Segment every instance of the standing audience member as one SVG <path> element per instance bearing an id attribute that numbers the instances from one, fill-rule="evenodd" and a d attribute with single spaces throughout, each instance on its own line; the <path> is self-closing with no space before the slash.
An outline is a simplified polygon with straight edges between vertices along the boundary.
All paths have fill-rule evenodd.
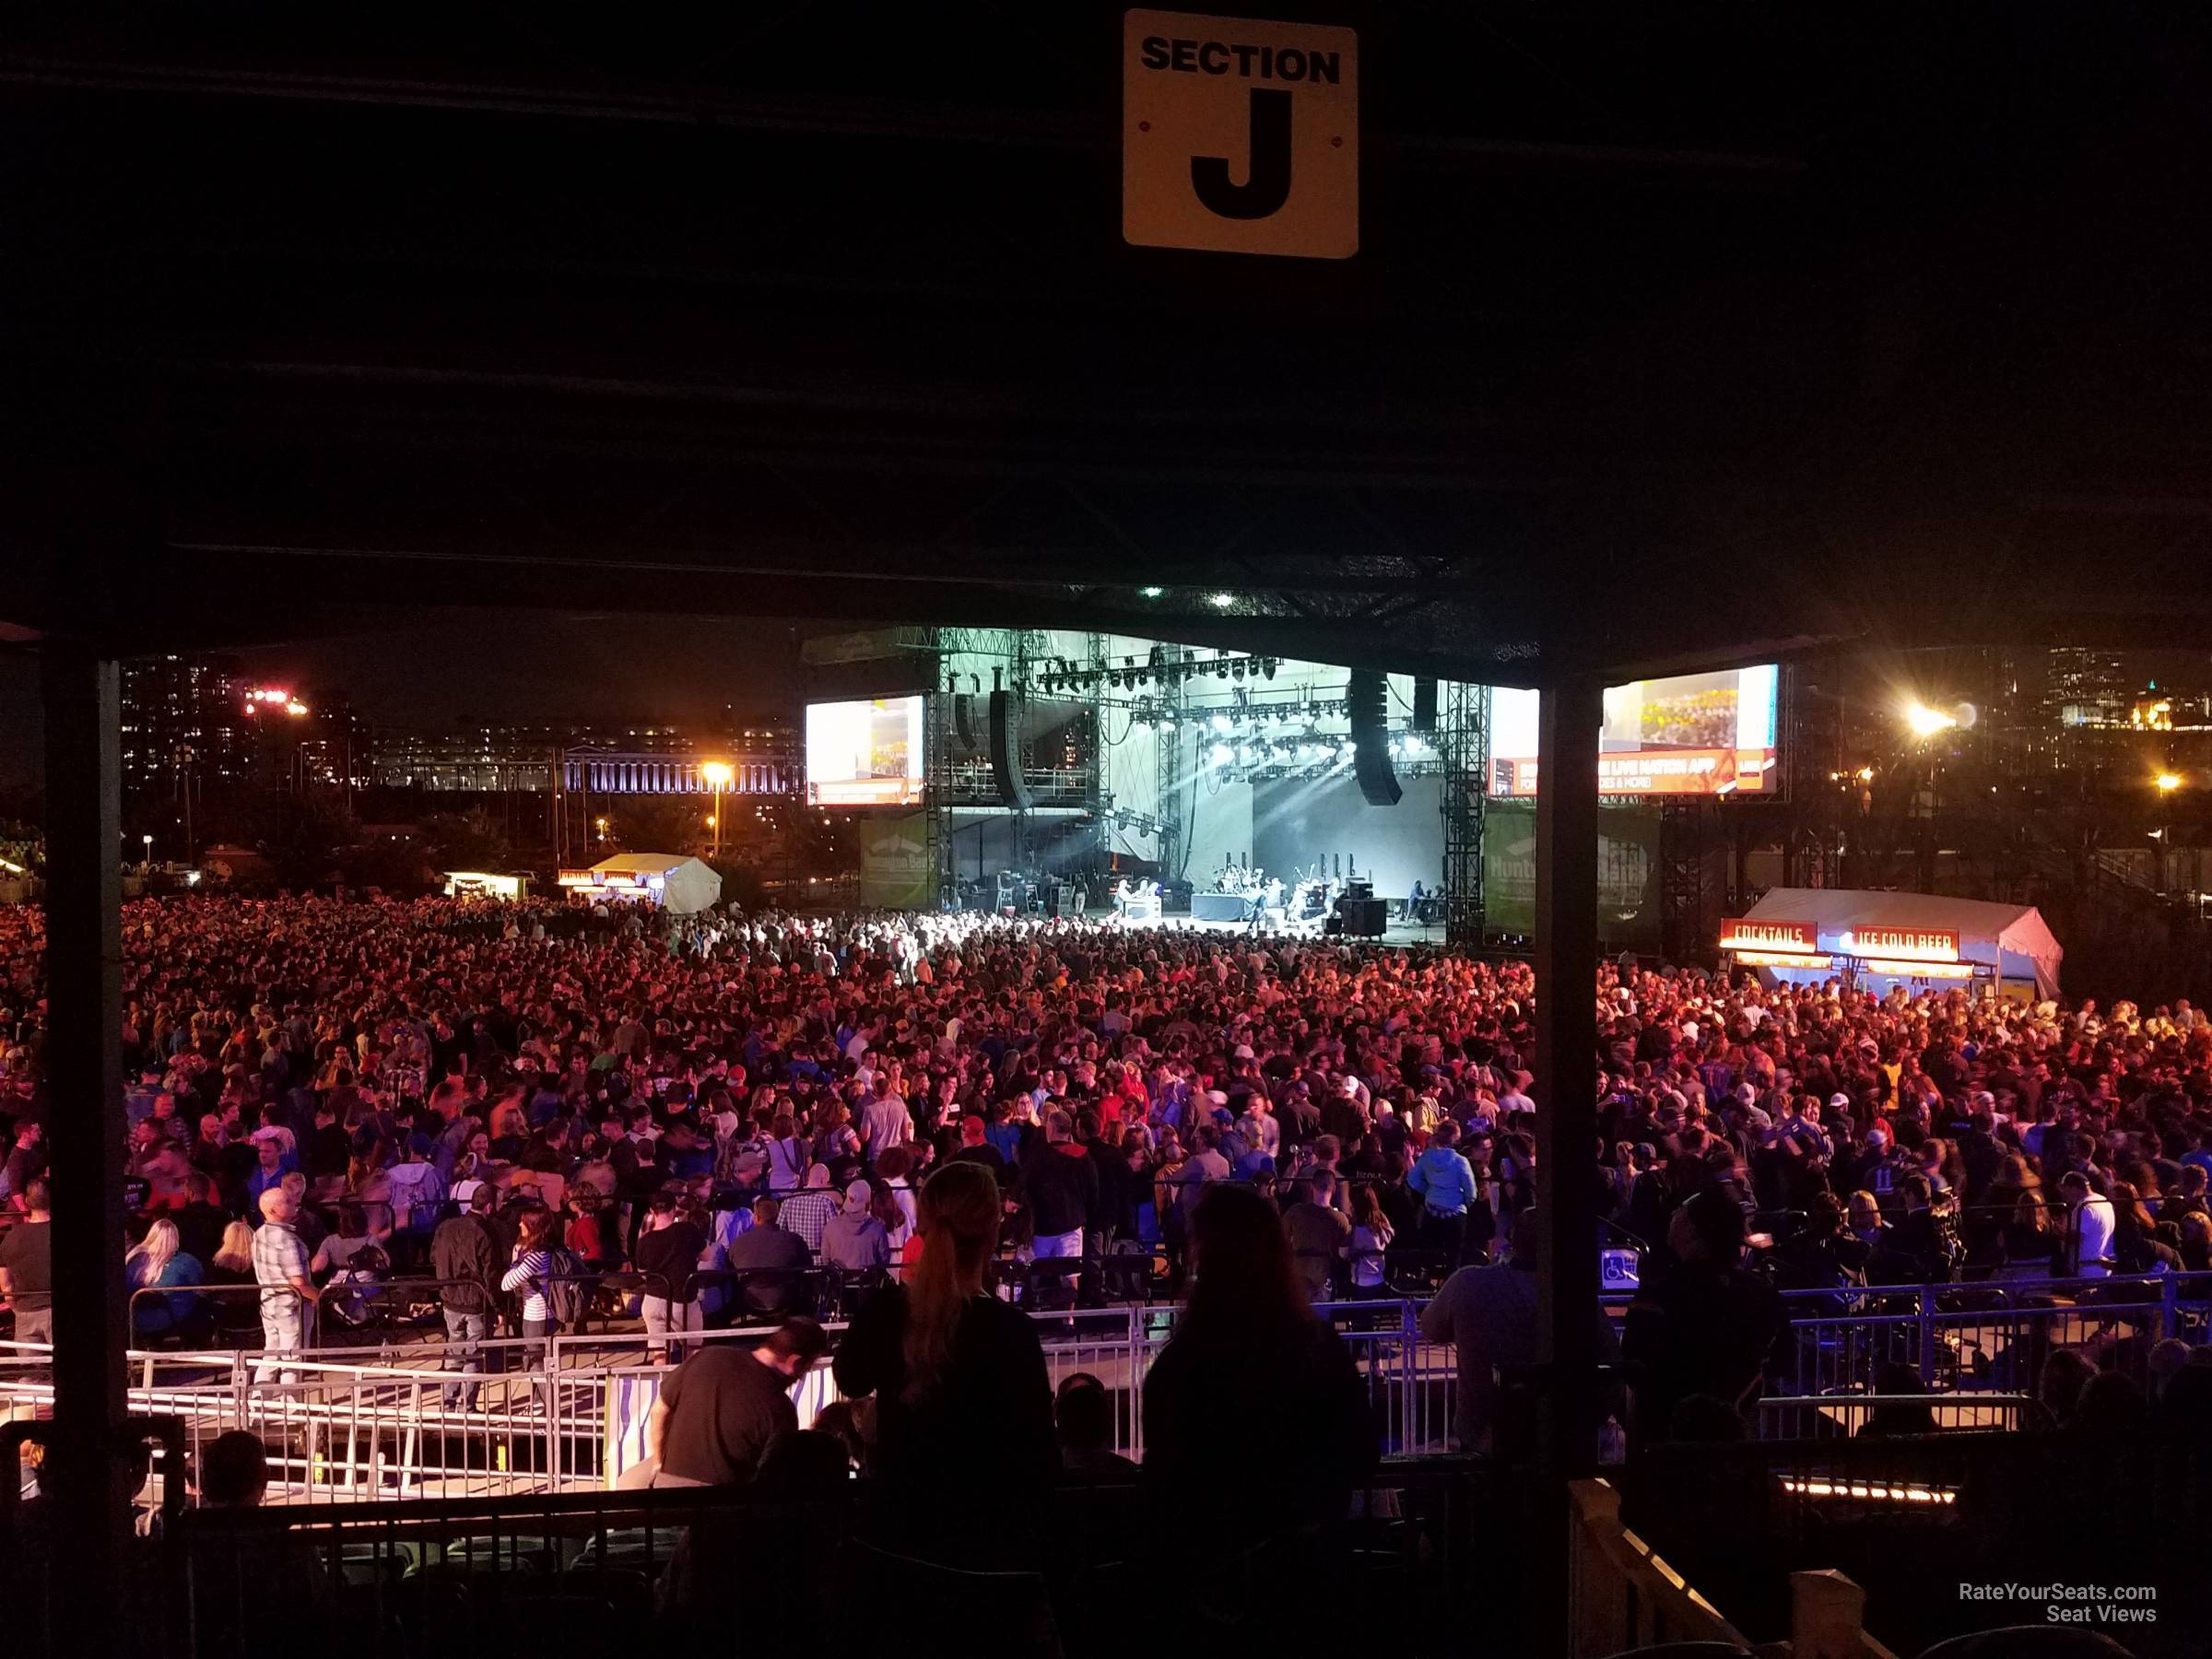
<path id="1" fill-rule="evenodd" d="M 821 1253 L 822 1265 L 851 1273 L 858 1273 L 887 1266 L 889 1257 L 888 1232 L 881 1222 L 872 1214 L 873 1190 L 866 1179 L 854 1180 L 846 1189 L 843 1206 L 824 1227 Z"/>
<path id="2" fill-rule="evenodd" d="M 828 1349 L 828 1337 L 812 1319 L 789 1319 L 763 1341 L 746 1348 L 733 1343 L 705 1344 L 666 1379 L 648 1418 L 644 1438 L 653 1487 L 720 1486 L 750 1483 L 779 1441 L 797 1432 L 797 1418 L 789 1390 Z"/>
<path id="3" fill-rule="evenodd" d="M 1047 1501 L 1057 1466 L 1052 1394 L 1037 1329 L 1022 1312 L 984 1293 L 984 1276 L 997 1246 L 1003 1210 L 998 1184 L 979 1162 L 953 1162 L 933 1173 L 922 1188 L 917 1217 L 924 1249 L 904 1283 L 888 1288 L 861 1309 L 836 1352 L 833 1372 L 842 1394 L 875 1401 L 877 1430 L 876 1505 L 858 1534 L 866 1565 L 860 1576 L 888 1607 L 903 1606 L 912 1594 L 962 1594 L 976 1573 L 1020 1575 L 996 1580 L 994 1623 L 1000 1639 L 1023 1651 L 1050 1651 L 1051 1621 L 1041 1575 L 1048 1555 Z"/>
<path id="4" fill-rule="evenodd" d="M 52 1238 L 48 1184 L 42 1177 L 28 1181 L 20 1194 L 23 1218 L 0 1234 L 0 1297 L 14 1310 L 16 1341 L 29 1343 L 52 1343 Z"/>
<path id="5" fill-rule="evenodd" d="M 438 1280 L 446 1345 L 441 1369 L 468 1378 L 483 1374 L 482 1345 L 489 1336 L 495 1286 L 502 1276 L 502 1248 L 488 1219 L 493 1190 L 488 1182 L 478 1182 L 469 1194 L 465 1209 L 441 1223 L 431 1240 L 432 1270 Z M 477 1383 L 450 1382 L 443 1389 L 444 1406 L 473 1411 L 479 1396 Z"/>
<path id="6" fill-rule="evenodd" d="M 311 1277 L 311 1253 L 295 1225 L 297 1207 L 292 1196 L 278 1185 L 261 1192 L 258 1202 L 263 1223 L 253 1235 L 253 1258 L 256 1280 L 262 1288 L 260 1298 L 264 1349 L 270 1354 L 296 1354 L 312 1341 L 316 1294 Z M 283 1382 L 297 1382 L 302 1374 L 296 1366 L 279 1369 L 266 1358 L 256 1367 L 255 1382 L 265 1382 L 274 1376 Z"/>
<path id="7" fill-rule="evenodd" d="M 1162 1607 L 1157 1625 L 1189 1652 L 1211 1651 L 1223 1636 L 1254 1643 L 1242 1651 L 1316 1651 L 1330 1632 L 1327 1607 L 1310 1596 L 1282 1597 L 1261 1593 L 1262 1584 L 1327 1583 L 1332 1535 L 1377 1459 L 1378 1437 L 1360 1377 L 1342 1339 L 1313 1313 L 1275 1207 L 1248 1189 L 1220 1184 L 1207 1193 L 1192 1220 L 1193 1277 L 1187 1306 L 1143 1384 L 1144 1480 L 1161 1533 L 1237 1542 L 1225 1571 L 1196 1574 L 1178 1586 L 1184 1605 Z M 1224 1460 L 1222 1407 L 1235 1402 L 1235 1441 L 1267 1454 Z"/>

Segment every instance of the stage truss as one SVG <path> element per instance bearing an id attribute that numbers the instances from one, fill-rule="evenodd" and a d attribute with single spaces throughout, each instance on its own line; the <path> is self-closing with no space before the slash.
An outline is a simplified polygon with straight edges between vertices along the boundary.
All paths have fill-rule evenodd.
<path id="1" fill-rule="evenodd" d="M 1448 944 L 1478 947 L 1485 933 L 1484 847 L 1489 764 L 1490 688 L 1453 679 L 1444 683 L 1445 704 L 1441 749 L 1442 763 L 1441 799 L 1443 822 L 1442 884 Z"/>

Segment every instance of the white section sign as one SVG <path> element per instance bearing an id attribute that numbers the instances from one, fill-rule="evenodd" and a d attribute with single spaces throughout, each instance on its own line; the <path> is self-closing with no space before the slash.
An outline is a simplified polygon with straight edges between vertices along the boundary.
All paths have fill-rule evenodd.
<path id="1" fill-rule="evenodd" d="M 1349 258 L 1359 247 L 1358 35 L 1348 28 L 1133 9 L 1124 15 L 1124 235 L 1132 244 L 1334 259 Z"/>

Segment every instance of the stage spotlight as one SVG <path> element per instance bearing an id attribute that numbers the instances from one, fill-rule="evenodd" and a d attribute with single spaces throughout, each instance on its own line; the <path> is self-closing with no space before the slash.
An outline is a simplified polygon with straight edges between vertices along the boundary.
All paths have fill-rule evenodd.
<path id="1" fill-rule="evenodd" d="M 1229 715 L 1222 713 L 1216 713 L 1211 718 L 1211 725 L 1213 730 L 1218 733 L 1229 733 L 1232 728 L 1233 723 Z"/>
<path id="2" fill-rule="evenodd" d="M 1269 658 L 1264 660 L 1261 665 L 1265 677 L 1271 680 L 1275 677 L 1277 663 L 1276 659 Z"/>
<path id="3" fill-rule="evenodd" d="M 1348 761 L 1354 759 L 1357 753 L 1357 743 L 1347 739 L 1340 744 L 1338 753 L 1340 760 Z"/>
<path id="4" fill-rule="evenodd" d="M 1218 608 L 1228 609 L 1237 603 L 1236 597 L 1232 593 L 1219 592 L 1209 595 L 1209 603 Z"/>
<path id="5" fill-rule="evenodd" d="M 1227 764 L 1233 757 L 1233 752 L 1228 745 L 1216 743 L 1209 751 L 1209 764 L 1218 767 Z"/>

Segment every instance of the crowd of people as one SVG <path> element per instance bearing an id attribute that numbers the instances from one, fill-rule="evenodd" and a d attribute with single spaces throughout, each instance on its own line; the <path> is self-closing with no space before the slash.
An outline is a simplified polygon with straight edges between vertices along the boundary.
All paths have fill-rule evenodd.
<path id="1" fill-rule="evenodd" d="M 132 1203 L 143 1230 L 127 1242 L 134 1327 L 146 1343 L 258 1333 L 272 1352 L 324 1340 L 392 1275 L 439 1280 L 446 1334 L 462 1353 L 507 1322 L 532 1340 L 610 1306 L 578 1288 L 618 1275 L 657 1356 L 677 1359 L 700 1324 L 808 1311 L 808 1275 L 896 1278 L 919 1253 L 918 1194 L 937 1171 L 970 1163 L 994 1174 L 1005 1206 L 994 1275 L 1065 1261 L 1042 1282 L 1074 1296 L 1182 1289 L 1196 1206 L 1216 1185 L 1248 1188 L 1277 1208 L 1308 1300 L 1383 1294 L 1498 1260 L 1536 1191 L 1531 971 L 1442 950 L 981 915 L 593 912 L 562 901 L 150 900 L 126 908 L 124 974 Z M 1608 1225 L 1646 1250 L 1647 1283 L 1682 1265 L 1691 1201 L 1707 1194 L 1741 1218 L 1759 1277 L 1799 1288 L 2000 1277 L 2212 1270 L 2212 1023 L 2185 1002 L 2153 1010 L 1783 987 L 1619 966 L 1599 978 L 1601 1134 L 1591 1171 Z M 22 1336 L 45 1329 L 43 1126 L 58 1103 L 41 1077 L 39 912 L 0 912 L 0 1272 Z"/>

